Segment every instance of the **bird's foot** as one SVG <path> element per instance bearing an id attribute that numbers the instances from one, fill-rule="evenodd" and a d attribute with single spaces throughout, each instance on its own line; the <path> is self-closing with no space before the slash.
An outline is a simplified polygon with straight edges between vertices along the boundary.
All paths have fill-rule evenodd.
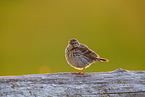
<path id="1" fill-rule="evenodd" d="M 84 75 L 84 73 L 80 72 L 76 73 L 78 72 L 72 72 L 72 74 L 80 75 Z"/>

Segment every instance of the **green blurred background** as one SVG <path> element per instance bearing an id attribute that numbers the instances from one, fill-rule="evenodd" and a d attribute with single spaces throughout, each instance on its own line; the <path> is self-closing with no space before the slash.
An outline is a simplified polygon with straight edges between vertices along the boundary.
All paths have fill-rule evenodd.
<path id="1" fill-rule="evenodd" d="M 44 73 L 67 72 L 71 72 L 78 71 L 68 65 L 66 61 L 64 52 L 68 42 L 72 38 L 76 38 L 82 43 L 86 44 L 90 48 L 96 52 L 102 57 L 109 59 L 110 61 L 106 63 L 97 62 L 93 64 L 83 72 L 101 72 L 112 71 L 116 69 L 121 68 L 129 70 L 145 70 L 145 5 L 145 0 L 23 0 L 25 1 L 17 0 L 1 0 L 0 3 L 0 76 L 11 75 L 16 75 L 33 74 Z"/>

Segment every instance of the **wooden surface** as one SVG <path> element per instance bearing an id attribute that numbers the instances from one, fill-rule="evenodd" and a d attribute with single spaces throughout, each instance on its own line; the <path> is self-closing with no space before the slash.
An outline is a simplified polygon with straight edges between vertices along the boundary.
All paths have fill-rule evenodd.
<path id="1" fill-rule="evenodd" d="M 14 76 L 10 76 L 0 77 L 0 97 L 53 97 L 58 96 L 63 97 L 67 97 L 65 96 L 72 97 L 83 97 L 81 96 L 90 97 L 139 97 L 145 97 L 145 71 L 128 71 L 120 69 L 111 72 L 99 73 L 87 73 L 83 75 L 77 75 L 69 73 L 60 73 L 40 74 L 30 75 Z"/>

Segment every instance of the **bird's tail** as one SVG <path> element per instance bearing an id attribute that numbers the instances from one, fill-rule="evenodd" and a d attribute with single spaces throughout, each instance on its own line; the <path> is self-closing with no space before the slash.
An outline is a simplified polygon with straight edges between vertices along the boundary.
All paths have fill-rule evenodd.
<path id="1" fill-rule="evenodd" d="M 98 58 L 99 61 L 104 62 L 108 62 L 110 60 L 103 58 Z"/>

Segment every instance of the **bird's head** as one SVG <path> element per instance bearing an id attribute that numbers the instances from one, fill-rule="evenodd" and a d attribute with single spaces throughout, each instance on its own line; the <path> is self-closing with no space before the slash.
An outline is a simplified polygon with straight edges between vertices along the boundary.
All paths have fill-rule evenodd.
<path id="1" fill-rule="evenodd" d="M 79 47 L 79 41 L 78 43 L 77 39 L 73 39 L 75 38 L 71 39 L 69 42 L 69 45 L 73 47 L 73 48 L 76 47 L 74 48 Z"/>

